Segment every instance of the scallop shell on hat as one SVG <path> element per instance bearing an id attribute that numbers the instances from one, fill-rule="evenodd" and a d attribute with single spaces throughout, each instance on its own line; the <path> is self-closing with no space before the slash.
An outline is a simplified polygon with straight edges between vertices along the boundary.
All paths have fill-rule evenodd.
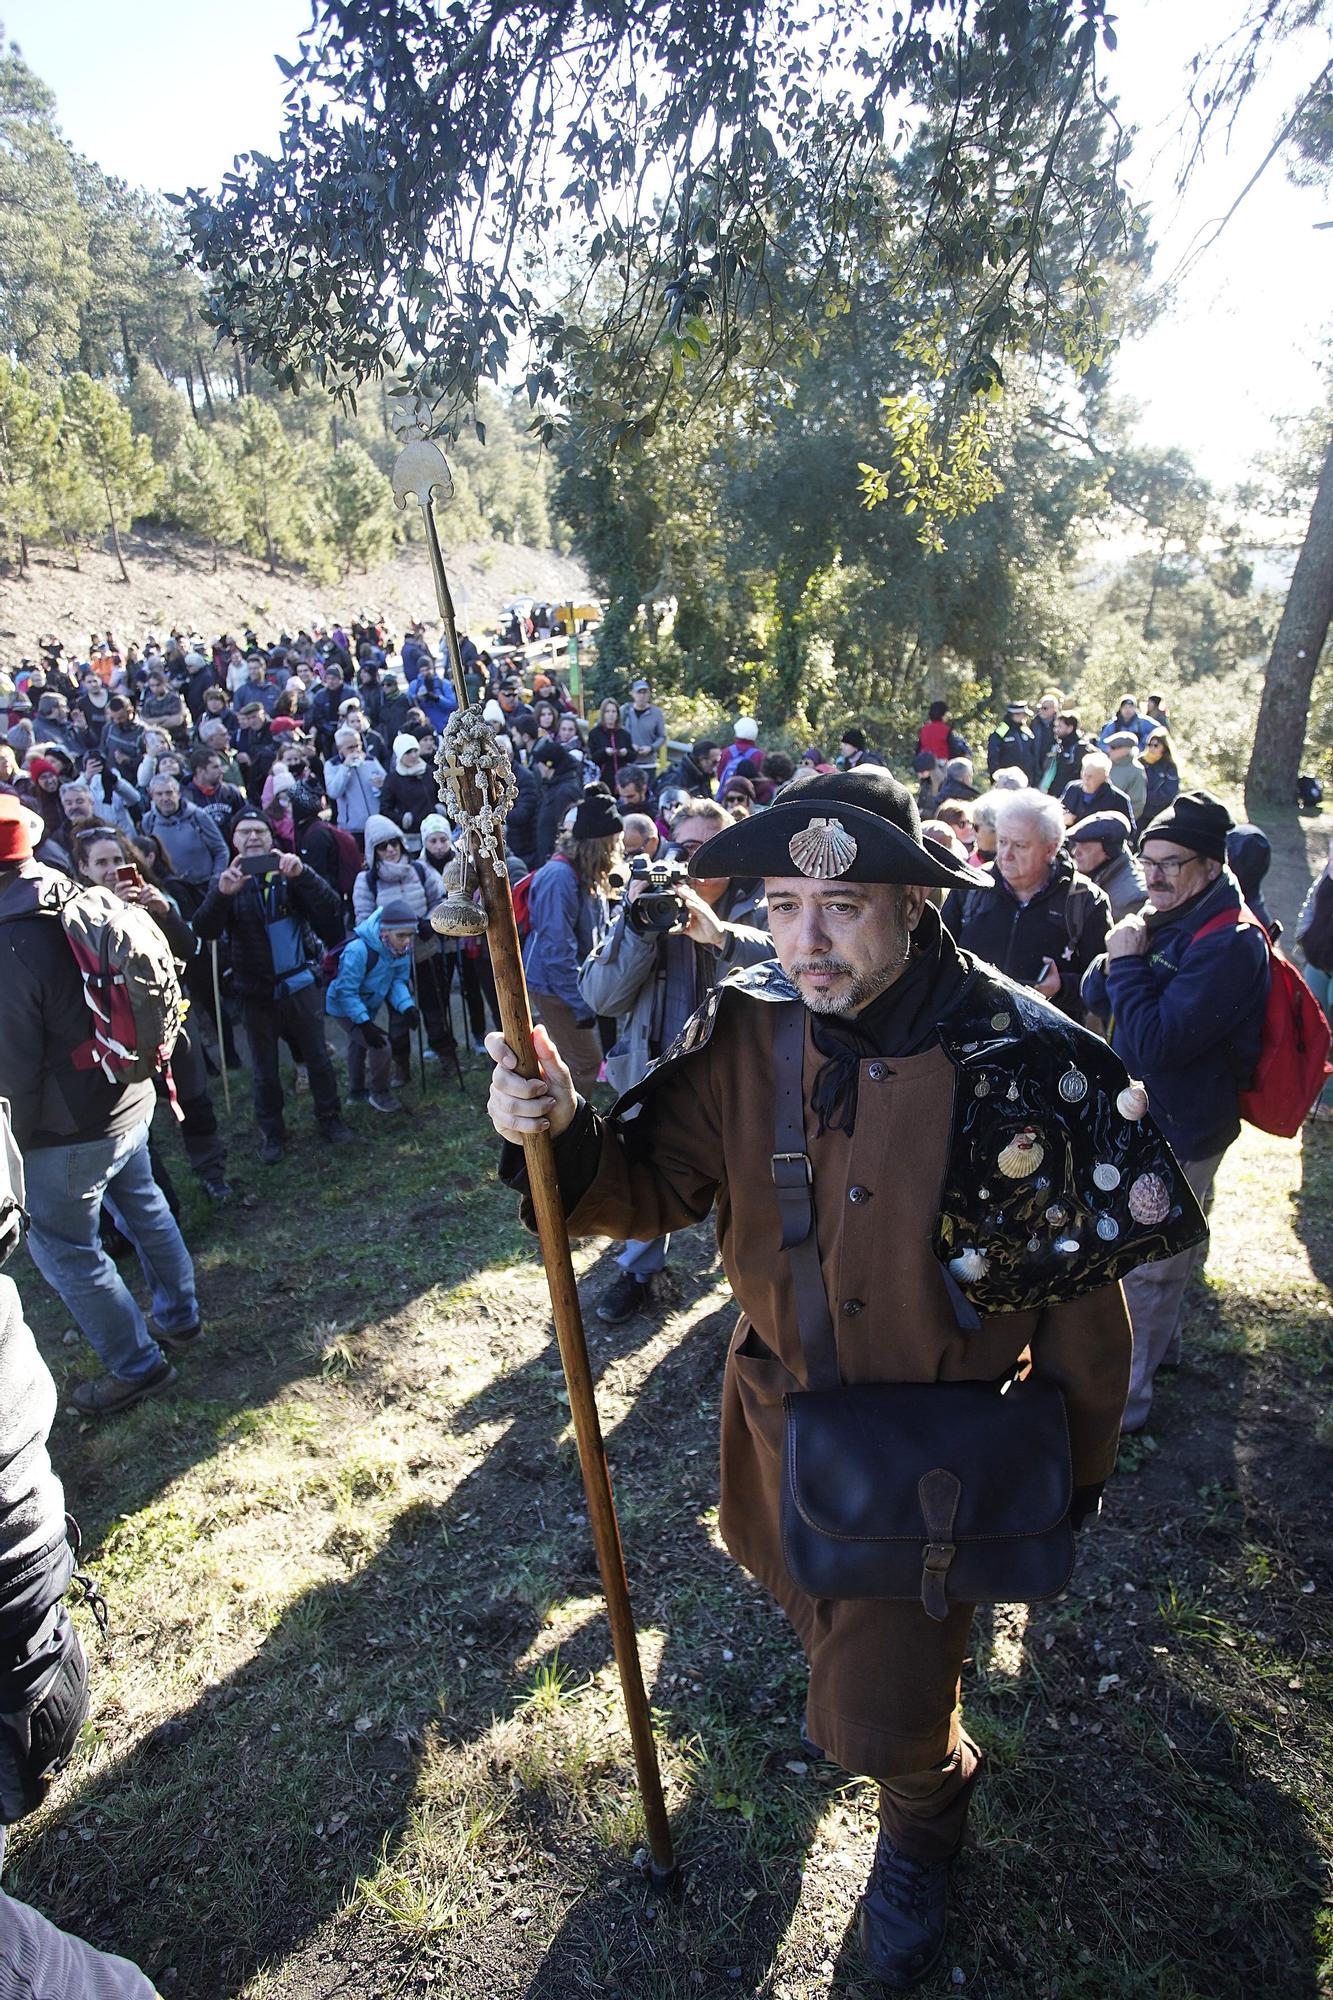
<path id="1" fill-rule="evenodd" d="M 1044 1157 L 1044 1149 L 1034 1128 L 1027 1127 L 1015 1133 L 1000 1152 L 997 1163 L 1000 1172 L 1010 1179 L 1027 1179 L 1037 1172 Z"/>
<path id="2" fill-rule="evenodd" d="M 803 875 L 816 879 L 828 879 L 842 876 L 854 864 L 858 850 L 857 841 L 838 818 L 816 817 L 811 819 L 806 827 L 792 836 L 788 844 L 790 858 Z"/>
<path id="3" fill-rule="evenodd" d="M 983 1252 L 974 1247 L 967 1247 L 949 1261 L 949 1269 L 957 1279 L 963 1282 L 976 1282 L 985 1276 L 988 1268 L 989 1260 Z"/>

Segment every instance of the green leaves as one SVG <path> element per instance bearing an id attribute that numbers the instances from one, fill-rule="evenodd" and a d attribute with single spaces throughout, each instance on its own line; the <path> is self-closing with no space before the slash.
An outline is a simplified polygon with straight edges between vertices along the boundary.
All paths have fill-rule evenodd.
<path id="1" fill-rule="evenodd" d="M 314 25 L 283 72 L 292 82 L 280 152 L 243 161 L 214 197 L 192 191 L 184 214 L 215 322 L 287 384 L 313 375 L 343 396 L 390 371 L 427 396 L 456 430 L 482 384 L 527 368 L 542 432 L 569 421 L 597 442 L 630 444 L 713 396 L 752 344 L 751 387 L 762 398 L 764 367 L 789 359 L 807 340 L 811 302 L 845 294 L 865 257 L 891 258 L 899 302 L 938 326 L 940 373 L 976 395 L 999 389 L 1001 354 L 1054 348 L 1078 367 L 1097 357 L 1105 337 L 1086 277 L 1127 238 L 1127 223 L 1094 87 L 1105 0 L 995 0 L 977 12 L 918 0 L 886 19 L 870 0 L 806 11 L 781 0 L 568 0 L 555 8 L 498 10 L 485 0 L 406 11 L 370 0 L 318 0 Z M 931 170 L 905 201 L 886 195 L 886 103 L 897 98 L 900 158 L 923 119 L 933 132 Z M 560 336 L 571 320 L 588 336 L 576 354 Z"/>

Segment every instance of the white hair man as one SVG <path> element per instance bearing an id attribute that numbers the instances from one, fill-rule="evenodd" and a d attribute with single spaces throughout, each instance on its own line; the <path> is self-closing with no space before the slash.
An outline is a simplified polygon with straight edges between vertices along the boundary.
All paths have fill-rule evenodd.
<path id="1" fill-rule="evenodd" d="M 1137 824 L 1132 804 L 1127 795 L 1112 782 L 1112 765 L 1109 756 L 1103 751 L 1095 750 L 1087 753 L 1082 760 L 1080 778 L 1065 787 L 1060 800 L 1066 826 L 1071 826 L 1093 814 L 1120 813 L 1127 819 L 1132 830 Z"/>
<path id="2" fill-rule="evenodd" d="M 991 793 L 996 833 L 996 892 L 953 890 L 941 915 L 959 944 L 1020 983 L 1033 987 L 1076 1021 L 1084 1019 L 1079 987 L 1084 973 L 1102 950 L 1112 914 L 1106 893 L 1077 871 L 1064 849 L 1064 814 L 1060 803 L 1030 788 Z"/>

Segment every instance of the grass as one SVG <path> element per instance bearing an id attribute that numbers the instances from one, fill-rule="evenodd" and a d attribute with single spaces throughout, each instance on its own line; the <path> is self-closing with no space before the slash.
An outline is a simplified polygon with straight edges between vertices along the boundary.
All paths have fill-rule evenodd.
<path id="1" fill-rule="evenodd" d="M 17 1831 L 8 1883 L 66 1924 L 143 1962 L 168 2000 L 309 2000 L 322 1995 L 653 1999 L 870 1997 L 849 1932 L 874 1833 L 873 1789 L 801 1753 L 802 1666 L 779 1615 L 721 1551 L 716 1532 L 716 1405 L 730 1311 L 706 1230 L 677 1238 L 666 1316 L 589 1332 L 671 1812 L 687 1870 L 678 1900 L 654 1901 L 641 1878 L 643 1833 L 539 1262 L 493 1172 L 475 1071 L 466 1103 L 438 1087 L 398 1128 L 359 1117 L 357 1147 L 328 1154 L 304 1134 L 281 1168 L 261 1172 L 234 1131 L 243 1204 L 217 1215 L 183 1186 L 209 1327 L 175 1394 L 97 1429 L 60 1417 L 52 1447 L 113 1615 L 109 1646 L 89 1635 L 95 1707 L 79 1756 L 42 1814 Z M 1333 1845 L 1328 1407 L 1333 1134 L 1323 1126 L 1290 1145 L 1247 1134 L 1224 1167 L 1209 1276 L 1192 1294 L 1185 1369 L 1162 1384 L 1150 1433 L 1126 1452 L 1069 1593 L 1052 1605 L 980 1616 L 966 1690 L 969 1720 L 990 1758 L 958 1880 L 945 1972 L 928 1990 L 1004 2000 L 1217 2000 L 1333 1993 L 1322 1881 Z M 25 1297 L 62 1386 L 91 1369 L 32 1272 L 18 1270 Z M 589 1294 L 604 1281 L 600 1245 L 575 1253 Z"/>

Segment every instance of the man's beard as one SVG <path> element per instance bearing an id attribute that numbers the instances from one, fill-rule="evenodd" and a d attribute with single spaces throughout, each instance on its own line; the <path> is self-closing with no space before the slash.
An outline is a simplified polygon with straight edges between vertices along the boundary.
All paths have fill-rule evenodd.
<path id="1" fill-rule="evenodd" d="M 811 1013 L 826 1015 L 841 1015 L 859 1012 L 897 981 L 906 968 L 910 954 L 910 934 L 904 928 L 899 937 L 900 952 L 892 961 L 870 973 L 855 974 L 850 966 L 836 959 L 798 961 L 789 975 L 798 986 L 804 1004 Z M 848 977 L 849 983 L 837 991 L 817 991 L 812 993 L 799 986 L 799 974 L 817 971 L 841 974 Z"/>

